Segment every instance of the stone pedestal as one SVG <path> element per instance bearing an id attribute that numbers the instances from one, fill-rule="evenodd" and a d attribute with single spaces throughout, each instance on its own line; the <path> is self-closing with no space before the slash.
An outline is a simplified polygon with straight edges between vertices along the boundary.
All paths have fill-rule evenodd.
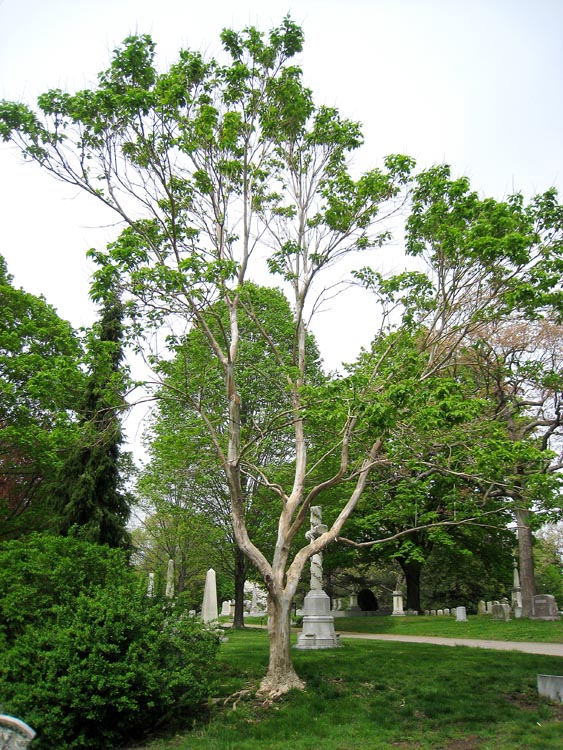
<path id="1" fill-rule="evenodd" d="M 330 597 L 322 590 L 317 589 L 309 591 L 304 600 L 304 611 L 302 632 L 299 636 L 295 648 L 300 649 L 321 649 L 338 647 L 340 643 L 334 629 L 334 618 L 330 612 Z"/>
<path id="2" fill-rule="evenodd" d="M 301 649 L 325 649 L 339 646 L 339 640 L 334 631 L 334 618 L 330 612 L 330 597 L 323 591 L 322 553 L 319 551 L 311 556 L 311 567 L 310 590 L 304 599 L 303 616 L 303 629 L 297 641 L 296 648 Z M 327 526 L 322 523 L 322 515 L 320 506 L 311 506 L 311 528 L 306 534 L 306 538 L 312 543 L 327 531 Z"/>
<path id="3" fill-rule="evenodd" d="M 358 596 L 357 592 L 352 592 L 349 597 L 348 612 L 354 613 L 361 612 L 361 609 L 358 603 Z"/>
<path id="4" fill-rule="evenodd" d="M 393 607 L 392 616 L 406 616 L 403 608 L 403 593 L 397 590 L 393 592 Z"/>

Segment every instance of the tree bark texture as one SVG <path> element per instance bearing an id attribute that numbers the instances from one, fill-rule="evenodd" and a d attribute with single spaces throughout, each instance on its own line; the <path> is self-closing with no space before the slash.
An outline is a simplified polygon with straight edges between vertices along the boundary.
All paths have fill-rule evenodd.
<path id="1" fill-rule="evenodd" d="M 235 605 L 233 623 L 233 628 L 244 628 L 244 587 L 248 567 L 248 563 L 245 556 L 238 547 L 235 547 L 234 570 Z"/>
<path id="2" fill-rule="evenodd" d="M 260 684 L 260 692 L 273 696 L 281 695 L 294 688 L 304 690 L 305 684 L 299 677 L 294 668 L 291 655 L 291 619 L 292 597 L 282 595 L 274 597 L 270 594 L 268 598 L 268 613 L 269 661 L 267 674 Z"/>
<path id="3" fill-rule="evenodd" d="M 533 549 L 533 540 L 529 522 L 529 517 L 530 513 L 527 509 L 517 508 L 515 514 L 517 523 L 519 556 L 519 568 L 522 599 L 522 616 L 529 619 L 533 614 L 533 598 L 536 593 L 536 589 L 534 572 Z"/>
<path id="4" fill-rule="evenodd" d="M 415 560 L 404 561 L 406 560 L 399 558 L 398 561 L 405 577 L 406 589 L 406 608 L 410 610 L 422 611 L 420 596 L 420 583 L 423 564 L 421 561 Z"/>

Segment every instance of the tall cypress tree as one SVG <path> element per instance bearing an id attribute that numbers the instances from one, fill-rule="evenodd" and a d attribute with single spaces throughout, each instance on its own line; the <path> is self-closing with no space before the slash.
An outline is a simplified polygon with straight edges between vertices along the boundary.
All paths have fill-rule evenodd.
<path id="1" fill-rule="evenodd" d="M 123 306 L 118 290 L 114 287 L 109 289 L 102 302 L 101 320 L 92 327 L 89 343 L 89 374 L 80 413 L 80 431 L 74 446 L 70 451 L 61 473 L 59 505 L 60 519 L 59 531 L 64 535 L 75 533 L 85 540 L 115 547 L 130 545 L 126 526 L 130 513 L 130 497 L 122 490 L 119 463 L 123 436 L 120 415 L 125 405 L 124 393 L 127 373 L 123 365 Z"/>

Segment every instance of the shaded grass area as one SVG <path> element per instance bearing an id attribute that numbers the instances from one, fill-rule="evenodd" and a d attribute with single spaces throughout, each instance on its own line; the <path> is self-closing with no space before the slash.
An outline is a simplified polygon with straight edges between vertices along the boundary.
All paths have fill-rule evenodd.
<path id="1" fill-rule="evenodd" d="M 407 616 L 403 617 L 376 616 L 372 617 L 335 618 L 335 628 L 337 632 L 377 633 L 386 634 L 488 639 L 510 641 L 563 642 L 563 621 L 541 621 L 525 619 L 514 619 L 508 622 L 495 621 L 489 616 L 468 616 L 467 622 L 457 622 L 453 616 Z"/>
<path id="2" fill-rule="evenodd" d="M 221 647 L 215 703 L 207 723 L 150 744 L 150 750 L 363 750 L 512 750 L 519 747 L 529 750 L 560 750 L 563 743 L 563 706 L 538 698 L 536 687 L 537 673 L 562 674 L 563 664 L 561 658 L 490 650 L 384 642 L 346 641 L 340 649 L 321 651 L 294 651 L 295 668 L 308 684 L 305 692 L 294 691 L 278 702 L 266 703 L 256 698 L 255 689 L 267 666 L 267 635 L 260 631 L 229 632 L 229 641 Z"/>

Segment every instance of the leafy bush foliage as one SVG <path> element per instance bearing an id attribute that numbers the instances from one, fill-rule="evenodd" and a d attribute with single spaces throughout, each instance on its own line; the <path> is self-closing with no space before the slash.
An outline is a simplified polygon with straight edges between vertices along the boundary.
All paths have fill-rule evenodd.
<path id="1" fill-rule="evenodd" d="M 198 714 L 208 697 L 218 639 L 179 607 L 161 599 L 146 597 L 146 584 L 138 580 L 123 552 L 67 538 L 33 535 L 27 539 L 8 542 L 0 551 L 0 710 L 21 717 L 39 733 L 34 746 L 43 750 L 74 750 L 115 746 L 153 731 L 161 723 Z"/>

